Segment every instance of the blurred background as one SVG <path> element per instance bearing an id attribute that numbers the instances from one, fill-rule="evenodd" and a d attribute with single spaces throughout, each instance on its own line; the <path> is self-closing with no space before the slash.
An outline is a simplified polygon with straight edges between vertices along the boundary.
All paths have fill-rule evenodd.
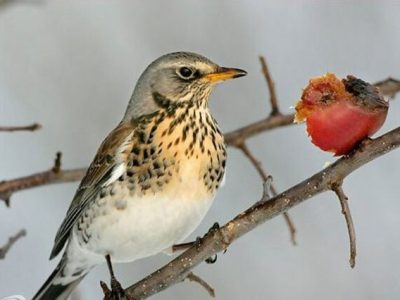
<path id="1" fill-rule="evenodd" d="M 137 79 L 144 68 L 157 57 L 171 51 L 186 50 L 202 53 L 221 65 L 243 68 L 249 72 L 248 77 L 220 85 L 212 96 L 211 108 L 222 129 L 226 132 L 263 118 L 269 113 L 267 87 L 260 71 L 258 55 L 265 54 L 274 78 L 282 112 L 289 113 L 309 78 L 329 71 L 341 76 L 353 74 L 372 83 L 390 76 L 400 78 L 400 3 L 396 1 L 190 1 L 50 1 L 30 1 L 5 1 L 0 7 L 0 125 L 22 125 L 38 122 L 44 126 L 39 132 L 0 133 L 0 181 L 51 168 L 56 151 L 63 151 L 63 168 L 87 167 L 104 137 L 120 120 Z M 215 265 L 203 264 L 194 271 L 215 287 L 218 299 L 397 299 L 400 292 L 400 217 L 399 184 L 400 150 L 372 162 L 353 174 L 345 181 L 344 188 L 349 197 L 357 234 L 358 255 L 356 268 L 352 271 L 348 262 L 348 235 L 338 200 L 331 192 L 318 196 L 289 211 L 298 229 L 298 246 L 291 246 L 288 230 L 282 217 L 274 218 L 234 243 Z M 27 228 L 28 235 L 17 243 L 0 263 L 0 297 L 19 293 L 30 299 L 59 261 L 48 261 L 55 234 L 65 214 L 78 183 L 48 186 L 15 194 L 11 200 L 11 209 L 0 203 L 0 245 L 21 228 Z M 332 156 L 317 149 L 307 139 L 304 124 L 267 132 L 249 140 L 249 146 L 274 178 L 276 186 L 282 191 L 320 170 L 327 161 L 335 161 Z M 229 149 L 227 180 L 205 220 L 192 237 L 203 234 L 216 220 L 222 224 L 258 200 L 262 191 L 261 180 L 250 162 L 237 150 Z M 133 263 L 118 265 L 114 268 L 123 286 L 133 283 L 170 260 L 167 256 L 159 255 Z M 99 280 L 108 281 L 109 275 L 104 265 L 90 273 L 80 285 L 75 299 L 101 299 Z M 195 283 L 183 282 L 157 295 L 153 299 L 209 299 L 207 293 Z M 400 100 L 391 102 L 388 119 L 380 133 L 399 126 Z"/>

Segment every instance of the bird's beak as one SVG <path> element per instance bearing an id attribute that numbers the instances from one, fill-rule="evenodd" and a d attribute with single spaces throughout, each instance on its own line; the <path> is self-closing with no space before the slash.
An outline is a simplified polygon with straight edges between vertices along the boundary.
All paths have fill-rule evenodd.
<path id="1" fill-rule="evenodd" d="M 219 68 L 215 71 L 217 72 L 210 73 L 204 76 L 203 78 L 213 83 L 217 82 L 236 78 L 241 77 L 247 75 L 246 71 L 239 69 L 233 68 L 217 67 Z"/>

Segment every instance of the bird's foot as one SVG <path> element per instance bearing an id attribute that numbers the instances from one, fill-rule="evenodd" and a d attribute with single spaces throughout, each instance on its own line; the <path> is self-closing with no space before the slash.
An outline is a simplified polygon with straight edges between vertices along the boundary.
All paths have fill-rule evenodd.
<path id="1" fill-rule="evenodd" d="M 195 241 L 186 243 L 178 244 L 172 246 L 172 252 L 177 252 L 184 251 L 192 247 L 192 246 L 196 246 L 196 250 L 197 248 L 198 250 L 201 245 L 202 240 L 201 237 L 197 237 Z M 213 224 L 213 225 L 206 234 L 206 236 L 210 234 L 212 234 L 216 231 L 219 230 L 220 227 L 218 222 L 217 222 Z M 217 260 L 217 255 L 212 256 L 214 257 L 210 257 L 205 260 L 206 263 L 211 264 L 215 263 Z M 225 249 L 224 254 L 226 251 Z"/>
<path id="2" fill-rule="evenodd" d="M 111 291 L 108 287 L 107 284 L 102 281 L 101 280 L 100 284 L 103 290 L 104 296 L 104 300 L 134 300 L 126 294 L 124 290 L 119 282 L 116 278 L 112 267 L 111 259 L 110 255 L 106 255 L 106 259 L 111 279 L 110 280 Z"/>
<path id="3" fill-rule="evenodd" d="M 214 234 L 216 231 L 220 229 L 220 226 L 218 222 L 215 222 L 209 230 L 206 235 Z M 206 259 L 205 262 L 208 264 L 214 264 L 217 260 L 218 257 L 216 253 L 215 255 Z"/>
<path id="4" fill-rule="evenodd" d="M 117 281 L 115 277 L 111 279 L 111 290 L 110 290 L 105 282 L 101 281 L 100 284 L 103 291 L 104 296 L 104 300 L 134 300 L 126 294 L 120 283 Z"/>

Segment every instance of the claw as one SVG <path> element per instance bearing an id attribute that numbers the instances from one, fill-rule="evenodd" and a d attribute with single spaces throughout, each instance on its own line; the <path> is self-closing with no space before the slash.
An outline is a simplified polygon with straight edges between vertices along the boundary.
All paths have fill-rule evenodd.
<path id="1" fill-rule="evenodd" d="M 106 259 L 108 268 L 110 273 L 111 281 L 110 279 L 111 291 L 109 289 L 105 283 L 101 281 L 100 284 L 103 290 L 105 300 L 134 300 L 126 294 L 124 290 L 119 282 L 116 278 L 112 267 L 111 259 L 110 255 L 106 255 Z"/>
<path id="2" fill-rule="evenodd" d="M 216 254 L 212 257 L 210 257 L 205 260 L 206 263 L 209 264 L 214 264 L 217 260 L 217 254 Z"/>

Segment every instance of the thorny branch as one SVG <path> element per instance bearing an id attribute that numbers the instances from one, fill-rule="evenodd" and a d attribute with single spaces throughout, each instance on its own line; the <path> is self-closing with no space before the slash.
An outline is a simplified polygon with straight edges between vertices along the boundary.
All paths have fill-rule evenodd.
<path id="1" fill-rule="evenodd" d="M 342 212 L 345 217 L 346 222 L 349 236 L 350 244 L 350 258 L 349 260 L 351 268 L 355 268 L 356 246 L 356 239 L 355 230 L 350 210 L 348 203 L 348 198 L 345 194 L 343 190 L 342 185 L 341 183 L 334 183 L 331 188 L 336 194 L 340 202 L 341 206 Z"/>
<path id="2" fill-rule="evenodd" d="M 26 230 L 24 229 L 22 229 L 13 236 L 11 236 L 6 244 L 0 248 L 0 259 L 4 259 L 6 255 L 10 249 L 18 240 L 26 235 Z"/>
<path id="3" fill-rule="evenodd" d="M 255 205 L 238 215 L 219 229 L 213 228 L 201 239 L 197 245 L 192 247 L 166 265 L 125 290 L 128 295 L 135 299 L 145 299 L 185 279 L 190 271 L 209 257 L 224 250 L 234 241 L 268 220 L 279 215 L 293 207 L 318 194 L 331 190 L 333 186 L 341 184 L 347 176 L 365 164 L 399 147 L 400 143 L 400 127 L 399 127 L 363 145 L 348 156 L 339 159 L 328 167 L 271 199 L 264 195 Z"/>

